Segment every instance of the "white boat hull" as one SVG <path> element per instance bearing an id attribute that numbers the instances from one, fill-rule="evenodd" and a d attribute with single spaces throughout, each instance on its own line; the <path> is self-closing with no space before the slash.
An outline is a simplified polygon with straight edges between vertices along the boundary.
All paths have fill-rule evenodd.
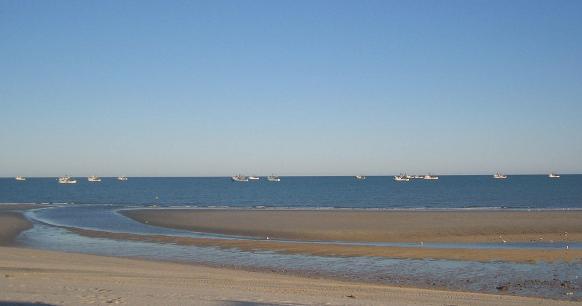
<path id="1" fill-rule="evenodd" d="M 405 177 L 394 177 L 394 181 L 401 182 L 406 182 L 410 181 L 410 179 Z"/>

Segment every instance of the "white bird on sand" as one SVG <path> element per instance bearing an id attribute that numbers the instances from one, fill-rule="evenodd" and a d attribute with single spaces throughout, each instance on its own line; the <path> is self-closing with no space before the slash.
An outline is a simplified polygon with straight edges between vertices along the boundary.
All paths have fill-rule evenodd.
<path id="1" fill-rule="evenodd" d="M 505 239 L 504 240 L 500 234 L 499 237 L 503 243 L 507 243 L 507 241 Z"/>
<path id="2" fill-rule="evenodd" d="M 270 237 L 268 236 L 266 236 L 266 240 L 270 240 Z"/>

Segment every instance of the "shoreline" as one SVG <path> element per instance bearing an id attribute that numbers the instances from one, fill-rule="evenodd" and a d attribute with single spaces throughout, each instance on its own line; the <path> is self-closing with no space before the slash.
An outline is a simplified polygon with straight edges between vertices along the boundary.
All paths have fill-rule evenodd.
<path id="1" fill-rule="evenodd" d="M 543 212 L 582 211 L 582 207 L 548 207 L 544 208 L 496 206 L 447 207 L 352 207 L 330 206 L 280 206 L 258 205 L 241 206 L 219 205 L 199 205 L 191 203 L 184 203 L 180 204 L 170 203 L 162 203 L 158 204 L 148 203 L 122 203 L 118 204 L 106 203 L 51 202 L 0 202 L 0 207 L 19 206 L 34 206 L 38 208 L 58 206 L 83 205 L 128 206 L 120 210 L 172 210 L 176 209 L 193 210 L 224 210 L 279 211 L 341 211 L 400 212 L 413 212 L 417 211 L 422 212 L 467 212 L 471 211 L 492 212 Z"/>
<path id="2" fill-rule="evenodd" d="M 492 261 L 502 261 L 520 263 L 551 262 L 561 261 L 568 262 L 576 262 L 582 260 L 582 250 L 515 249 L 475 249 L 396 247 L 344 245 L 329 243 L 282 242 L 270 240 L 249 240 L 177 237 L 161 235 L 148 235 L 125 233 L 120 233 L 83 229 L 68 227 L 62 227 L 79 235 L 94 238 L 103 238 L 121 241 L 125 240 L 141 242 L 151 242 L 163 244 L 170 244 L 187 246 L 216 247 L 226 249 L 231 248 L 243 251 L 271 251 L 289 254 L 304 254 L 317 256 L 378 257 L 400 259 L 436 259 L 485 262 Z"/>
<path id="3" fill-rule="evenodd" d="M 256 272 L 226 268 L 219 268 L 188 264 L 79 254 L 20 248 L 0 247 L 0 268 L 4 277 L 0 280 L 0 300 L 14 302 L 39 302 L 72 305 L 89 303 L 106 304 L 158 305 L 163 304 L 232 305 L 293 305 L 297 304 L 366 305 L 441 305 L 446 304 L 469 305 L 489 305 L 493 304 L 514 305 L 581 305 L 577 302 L 527 297 L 398 287 L 325 279 L 301 277 L 276 273 Z"/>
<path id="4" fill-rule="evenodd" d="M 12 246 L 17 245 L 14 241 L 19 234 L 24 231 L 32 228 L 33 224 L 22 215 L 23 211 L 40 207 L 38 205 L 30 204 L 0 204 L 0 246 Z"/>
<path id="5" fill-rule="evenodd" d="M 526 242 L 542 241 L 547 242 L 582 242 L 582 210 L 526 211 L 484 210 L 450 211 L 404 210 L 400 211 L 335 209 L 313 210 L 256 209 L 147 208 L 118 209 L 119 213 L 140 223 L 163 227 L 197 232 L 261 238 L 285 239 L 301 241 L 388 242 L 418 243 L 423 242 L 448 243 L 479 243 Z"/>
<path id="6" fill-rule="evenodd" d="M 4 277 L 0 279 L 0 301 L 21 302 L 47 302 L 61 304 L 98 303 L 161 304 L 166 303 L 177 304 L 192 303 L 208 305 L 236 305 L 240 302 L 248 303 L 305 304 L 336 304 L 389 305 L 387 301 L 400 305 L 441 305 L 446 301 L 456 304 L 485 305 L 495 304 L 514 305 L 572 305 L 581 303 L 569 301 L 511 295 L 403 287 L 373 283 L 348 281 L 335 278 L 300 276 L 296 274 L 259 271 L 232 267 L 222 268 L 210 265 L 177 263 L 170 261 L 101 256 L 13 247 L 0 247 L 0 269 Z M 20 212 L 2 211 L 0 205 L 0 217 L 9 215 L 13 219 L 27 220 Z M 109 239 L 129 237 L 111 237 L 111 233 L 95 232 Z M 0 232 L 12 225 L 0 221 Z M 257 245 L 250 244 L 250 250 L 257 249 Z M 86 230 L 66 228 L 75 232 Z M 158 295 L 166 298 L 155 299 Z M 15 291 L 9 288 L 22 288 Z"/>
<path id="7" fill-rule="evenodd" d="M 471 261 L 503 261 L 520 263 L 529 262 L 576 262 L 582 260 L 582 249 L 465 248 L 454 248 L 422 247 L 423 242 L 448 243 L 500 243 L 500 239 L 512 242 L 573 242 L 582 241 L 582 212 L 505 212 L 493 211 L 443 212 L 384 212 L 328 210 L 320 211 L 283 210 L 155 209 L 119 210 L 122 215 L 144 224 L 197 232 L 242 236 L 250 239 L 229 239 L 177 237 L 158 235 L 137 235 L 129 233 L 115 233 L 88 229 L 68 228 L 73 232 L 86 236 L 122 240 L 145 241 L 183 245 L 210 246 L 225 248 L 235 248 L 247 251 L 261 250 L 293 254 L 305 254 L 323 256 L 360 256 L 405 259 L 437 259 Z M 340 242 L 393 242 L 416 243 L 420 246 L 389 246 L 346 244 Z"/>

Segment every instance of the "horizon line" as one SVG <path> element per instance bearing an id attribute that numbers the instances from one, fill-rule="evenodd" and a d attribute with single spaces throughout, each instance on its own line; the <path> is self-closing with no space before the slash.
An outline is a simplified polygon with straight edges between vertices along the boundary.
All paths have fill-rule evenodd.
<path id="1" fill-rule="evenodd" d="M 252 175 L 250 176 L 266 177 L 273 175 L 281 177 L 354 177 L 358 175 L 369 177 L 392 177 L 403 173 L 396 174 L 369 175 L 364 174 L 342 175 L 281 175 L 277 174 L 261 175 Z M 124 177 L 133 178 L 229 178 L 234 175 L 227 175 L 185 176 L 181 175 L 175 176 L 150 176 L 146 175 L 134 176 L 129 176 L 123 175 Z M 551 173 L 503 173 L 504 175 L 511 176 L 546 176 Z M 480 174 L 442 174 L 430 173 L 431 175 L 444 176 L 491 176 L 496 173 Z M 27 178 L 58 178 L 62 176 L 21 176 Z M 560 175 L 582 175 L 582 173 L 553 173 Z M 13 179 L 18 176 L 0 176 L 0 179 Z M 118 175 L 113 176 L 108 175 L 104 176 L 97 176 L 101 178 L 116 178 L 120 176 Z M 71 175 L 72 178 L 79 177 L 89 177 L 92 175 Z"/>

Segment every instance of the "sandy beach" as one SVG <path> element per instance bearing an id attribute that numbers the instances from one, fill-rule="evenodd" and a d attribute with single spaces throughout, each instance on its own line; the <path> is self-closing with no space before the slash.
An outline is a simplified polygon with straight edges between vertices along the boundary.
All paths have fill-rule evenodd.
<path id="1" fill-rule="evenodd" d="M 42 303 L 58 305 L 107 305 L 116 304 L 139 305 L 321 305 L 514 305 L 574 305 L 577 303 L 522 297 L 403 288 L 298 277 L 268 273 L 204 267 L 199 266 L 159 262 L 14 248 L 0 247 L 0 303 L 17 302 Z"/>
<path id="2" fill-rule="evenodd" d="M 325 210 L 235 210 L 212 209 L 146 209 L 142 210 L 125 210 L 123 214 L 140 222 L 160 226 L 203 232 L 249 236 L 309 240 L 387 242 L 501 242 L 500 236 L 507 241 L 516 242 L 545 241 L 582 241 L 582 211 L 389 211 Z"/>
<path id="3" fill-rule="evenodd" d="M 149 210 L 124 210 L 123 214 L 136 220 L 148 224 L 196 231 L 260 237 L 283 238 L 300 240 L 329 240 L 388 242 L 500 242 L 500 240 L 524 242 L 531 241 L 580 241 L 582 226 L 579 222 L 582 212 L 574 211 L 545 211 L 525 212 L 521 211 L 417 212 L 337 211 L 223 210 L 173 210 L 151 209 Z M 224 240 L 132 235 L 83 230 L 74 230 L 83 235 L 116 239 L 143 240 L 190 245 L 233 247 L 245 250 L 274 250 L 283 252 L 330 256 L 377 256 L 381 257 L 421 259 L 425 258 L 482 261 L 499 260 L 517 262 L 556 261 L 572 261 L 582 259 L 582 250 L 563 249 L 480 249 L 360 246 L 325 243 L 316 244 L 299 242 L 289 243 L 267 240 Z"/>
<path id="4" fill-rule="evenodd" d="M 28 209 L 38 208 L 40 206 L 33 204 L 0 204 L 0 245 L 12 245 L 15 237 L 21 232 L 32 227 L 32 224 L 22 216 L 21 212 Z"/>
<path id="5" fill-rule="evenodd" d="M 14 303 L 38 303 L 42 305 L 104 305 L 117 304 L 140 305 L 359 305 L 579 305 L 580 303 L 503 295 L 457 292 L 397 287 L 277 274 L 164 262 L 68 253 L 0 246 L 0 305 Z M 10 244 L 18 233 L 31 225 L 18 211 L 7 211 L 0 212 L 0 231 L 3 235 L 2 244 Z"/>

